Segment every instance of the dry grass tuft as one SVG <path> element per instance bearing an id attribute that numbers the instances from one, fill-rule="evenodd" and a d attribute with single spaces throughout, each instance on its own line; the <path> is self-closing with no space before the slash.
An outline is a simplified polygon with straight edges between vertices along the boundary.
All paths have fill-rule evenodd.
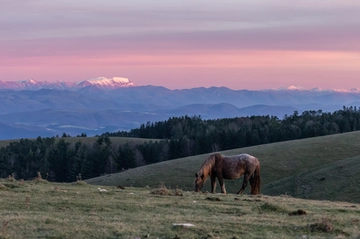
<path id="1" fill-rule="evenodd" d="M 155 189 L 154 188 L 151 192 L 151 194 L 158 195 L 162 195 L 179 196 L 183 196 L 182 190 L 178 189 L 173 190 L 173 193 L 171 190 L 167 189 L 165 185 L 164 184 L 160 184 L 159 188 Z"/>
<path id="2" fill-rule="evenodd" d="M 34 181 L 37 183 L 48 183 L 48 181 L 42 178 L 41 174 L 42 173 L 38 172 L 36 178 L 34 178 Z"/>
<path id="3" fill-rule="evenodd" d="M 13 182 L 17 181 L 16 180 L 13 172 L 12 174 L 8 176 L 8 181 Z"/>
<path id="4" fill-rule="evenodd" d="M 159 188 L 155 189 L 154 188 L 151 192 L 151 194 L 160 195 L 171 195 L 170 190 L 168 190 L 164 184 L 160 184 Z"/>
<path id="5" fill-rule="evenodd" d="M 0 190 L 7 190 L 9 188 L 3 184 L 0 184 Z"/>
<path id="6" fill-rule="evenodd" d="M 318 223 L 310 224 L 309 227 L 312 232 L 317 232 L 315 231 L 321 232 L 325 232 L 329 233 L 333 231 L 333 226 L 330 222 L 328 218 L 324 218 Z"/>
<path id="7" fill-rule="evenodd" d="M 86 182 L 82 180 L 81 173 L 80 173 L 75 177 L 77 178 L 76 183 L 78 185 L 87 185 L 87 183 Z"/>
<path id="8" fill-rule="evenodd" d="M 30 199 L 31 198 L 27 196 L 25 202 L 27 210 L 28 209 L 30 209 L 30 203 L 31 205 Z"/>
<path id="9" fill-rule="evenodd" d="M 179 189 L 175 189 L 174 195 L 177 196 L 183 196 L 182 190 Z"/>

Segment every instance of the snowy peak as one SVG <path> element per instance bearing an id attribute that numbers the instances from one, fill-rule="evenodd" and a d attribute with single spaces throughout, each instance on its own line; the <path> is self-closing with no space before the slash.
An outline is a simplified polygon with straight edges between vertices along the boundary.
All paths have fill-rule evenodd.
<path id="1" fill-rule="evenodd" d="M 358 88 L 353 88 L 349 90 L 343 89 L 322 89 L 318 87 L 308 90 L 300 86 L 294 86 L 292 85 L 288 87 L 275 88 L 266 90 L 264 91 L 302 91 L 319 92 L 329 92 L 346 93 L 360 93 L 360 89 Z"/>
<path id="2" fill-rule="evenodd" d="M 288 86 L 287 90 L 304 90 L 304 88 L 300 86 L 293 86 L 293 85 L 289 87 Z"/>
<path id="3" fill-rule="evenodd" d="M 78 85 L 82 88 L 90 86 L 95 86 L 99 88 L 106 89 L 114 89 L 124 87 L 128 87 L 135 86 L 135 84 L 131 82 L 126 78 L 118 77 L 109 78 L 103 77 L 97 77 L 99 78 L 95 78 L 79 82 Z"/>
<path id="4" fill-rule="evenodd" d="M 360 89 L 358 88 L 351 88 L 350 90 L 340 89 L 333 89 L 334 92 L 349 93 L 360 93 Z"/>
<path id="5" fill-rule="evenodd" d="M 275 91 L 301 91 L 306 90 L 302 87 L 300 86 L 296 86 L 292 85 L 288 87 L 273 88 L 268 90 Z"/>
<path id="6" fill-rule="evenodd" d="M 129 80 L 130 79 L 119 77 L 108 78 L 104 77 L 100 77 L 86 80 L 76 83 L 71 82 L 55 81 L 56 82 L 38 81 L 31 79 L 25 80 L 12 82 L 8 81 L 0 81 L 0 89 L 25 90 L 53 89 L 57 89 L 72 90 L 72 91 L 81 89 L 87 87 L 95 87 L 100 89 L 109 90 L 126 87 L 131 87 L 136 85 Z"/>

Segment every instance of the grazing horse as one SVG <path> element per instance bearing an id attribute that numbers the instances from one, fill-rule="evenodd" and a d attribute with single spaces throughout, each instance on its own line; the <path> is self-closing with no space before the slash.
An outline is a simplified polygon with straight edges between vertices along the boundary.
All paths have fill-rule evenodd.
<path id="1" fill-rule="evenodd" d="M 200 169 L 196 174 L 195 187 L 195 191 L 198 192 L 202 189 L 204 183 L 207 177 L 210 175 L 211 181 L 212 193 L 215 193 L 216 181 L 217 177 L 221 186 L 221 192 L 226 193 L 224 182 L 224 179 L 235 179 L 239 178 L 244 174 L 244 180 L 241 188 L 238 193 L 239 195 L 243 192 L 247 185 L 248 181 L 250 181 L 252 195 L 260 194 L 260 164 L 257 158 L 248 154 L 241 154 L 233 156 L 224 156 L 219 153 L 214 153 L 207 157 Z"/>

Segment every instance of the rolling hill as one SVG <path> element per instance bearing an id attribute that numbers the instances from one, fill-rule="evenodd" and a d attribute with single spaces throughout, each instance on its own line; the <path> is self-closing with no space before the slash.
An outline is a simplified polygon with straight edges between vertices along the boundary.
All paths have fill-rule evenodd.
<path id="1" fill-rule="evenodd" d="M 232 155 L 240 153 L 249 153 L 259 158 L 261 166 L 262 193 L 268 195 L 277 195 L 286 194 L 298 197 L 304 197 L 300 190 L 310 184 L 311 186 L 306 195 L 307 198 L 317 199 L 340 200 L 355 202 L 360 202 L 356 195 L 360 195 L 360 189 L 353 186 L 358 183 L 359 175 L 359 170 L 348 170 L 356 167 L 360 154 L 360 131 L 355 132 L 276 143 L 230 150 L 220 152 L 226 155 Z M 193 190 L 194 175 L 200 167 L 206 156 L 205 154 L 168 161 L 141 167 L 114 174 L 111 174 L 87 180 L 85 181 L 90 184 L 113 186 L 117 185 L 142 187 L 147 186 L 158 187 L 161 183 L 171 188 L 178 188 L 189 191 Z M 227 193 L 234 193 L 238 190 L 241 184 L 240 180 L 226 180 Z M 343 166 L 343 170 L 347 173 L 336 173 L 336 182 L 340 182 L 343 188 L 333 187 L 334 179 L 330 179 L 330 175 L 335 175 L 338 164 Z M 299 178 L 299 182 L 297 186 L 299 190 L 295 191 L 291 181 L 295 177 Z M 209 179 L 205 184 L 203 190 L 211 191 Z M 325 194 L 318 193 L 320 189 L 328 190 Z M 319 180 L 322 184 L 319 186 L 314 186 Z M 249 186 L 245 192 L 249 193 Z"/>

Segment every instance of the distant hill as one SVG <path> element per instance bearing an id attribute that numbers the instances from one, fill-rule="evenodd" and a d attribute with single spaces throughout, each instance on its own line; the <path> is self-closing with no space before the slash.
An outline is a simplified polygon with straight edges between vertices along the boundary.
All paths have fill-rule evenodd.
<path id="1" fill-rule="evenodd" d="M 74 83 L 57 82 L 53 83 L 30 80 L 15 82 L 0 81 L 0 128 L 0 139 L 12 139 L 20 137 L 31 137 L 57 135 L 64 133 L 74 136 L 85 132 L 89 136 L 113 131 L 128 130 L 139 127 L 142 123 L 166 120 L 170 117 L 187 115 L 192 116 L 200 116 L 204 119 L 209 119 L 259 115 L 270 115 L 282 118 L 286 115 L 292 114 L 295 110 L 300 113 L 306 110 L 321 110 L 325 112 L 332 112 L 340 109 L 344 106 L 360 106 L 360 94 L 358 90 L 349 91 L 327 90 L 305 90 L 292 87 L 288 89 L 255 91 L 245 90 L 234 90 L 224 87 L 197 88 L 177 90 L 172 90 L 158 86 L 138 86 L 125 78 L 116 77 L 110 78 L 101 77 Z M 24 134 L 18 134 L 16 129 L 31 127 L 36 130 L 32 133 L 24 129 Z"/>
<path id="2" fill-rule="evenodd" d="M 298 140 L 289 141 L 231 150 L 220 152 L 226 155 L 232 155 L 240 153 L 249 153 L 259 158 L 261 165 L 262 193 L 268 195 L 277 195 L 286 194 L 296 197 L 302 197 L 306 196 L 313 199 L 341 200 L 355 202 L 359 202 L 360 189 L 357 185 L 360 177 L 359 173 L 360 141 L 360 131 L 355 132 Z M 118 173 L 85 180 L 91 184 L 114 186 L 119 185 L 125 186 L 154 187 L 164 183 L 167 187 L 193 191 L 195 175 L 207 155 L 199 155 L 190 157 L 173 160 L 141 167 Z M 240 180 L 226 180 L 226 186 L 228 193 L 236 193 L 241 185 Z M 210 191 L 210 184 L 209 179 L 205 184 L 204 190 Z M 297 190 L 294 191 L 294 181 L 298 177 Z M 305 195 L 304 191 L 308 188 L 309 192 Z M 248 187 L 245 193 L 249 193 Z"/>

